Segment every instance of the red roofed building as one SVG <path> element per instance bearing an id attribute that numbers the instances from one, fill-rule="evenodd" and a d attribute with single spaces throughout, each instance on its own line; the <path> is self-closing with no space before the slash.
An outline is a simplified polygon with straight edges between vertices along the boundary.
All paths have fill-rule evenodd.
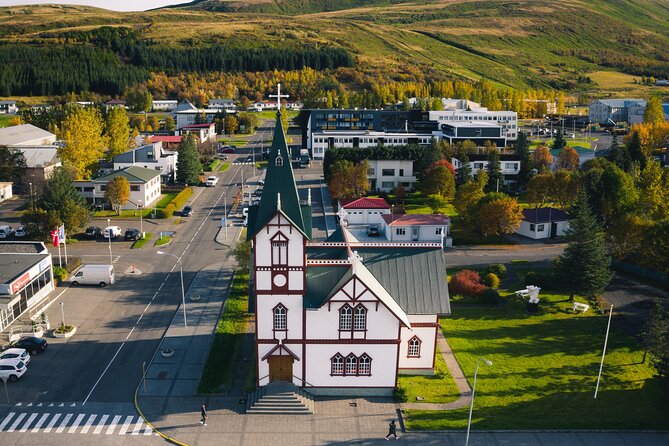
<path id="1" fill-rule="evenodd" d="M 202 143 L 208 142 L 212 143 L 216 143 L 217 138 L 216 129 L 216 125 L 212 122 L 213 123 L 196 124 L 192 124 L 184 126 L 180 130 L 182 135 L 190 134 L 190 133 L 194 134 L 197 140 Z"/>
<path id="2" fill-rule="evenodd" d="M 181 143 L 183 136 L 171 136 L 173 135 L 163 136 L 154 135 L 150 137 L 150 143 L 162 142 L 163 146 L 166 150 L 172 151 L 176 151 Z"/>
<path id="3" fill-rule="evenodd" d="M 393 242 L 441 242 L 443 238 L 444 246 L 452 246 L 450 234 L 450 218 L 442 214 L 391 214 L 382 216 L 384 225 L 383 229 L 387 240 Z"/>
<path id="4" fill-rule="evenodd" d="M 382 216 L 390 214 L 391 208 L 389 204 L 382 198 L 373 198 L 363 197 L 356 199 L 345 199 L 339 200 L 339 215 L 341 219 L 345 221 L 347 225 L 364 225 L 375 224 L 381 226 L 383 222 Z"/>

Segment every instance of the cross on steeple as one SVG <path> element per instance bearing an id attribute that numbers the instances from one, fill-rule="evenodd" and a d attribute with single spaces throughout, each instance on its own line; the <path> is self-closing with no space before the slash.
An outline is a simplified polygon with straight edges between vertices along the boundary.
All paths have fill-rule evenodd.
<path id="1" fill-rule="evenodd" d="M 287 98 L 290 96 L 288 95 L 281 95 L 281 83 L 277 83 L 277 93 L 276 95 L 270 94 L 269 97 L 272 98 L 277 98 L 277 111 L 280 111 L 281 105 L 281 98 Z"/>

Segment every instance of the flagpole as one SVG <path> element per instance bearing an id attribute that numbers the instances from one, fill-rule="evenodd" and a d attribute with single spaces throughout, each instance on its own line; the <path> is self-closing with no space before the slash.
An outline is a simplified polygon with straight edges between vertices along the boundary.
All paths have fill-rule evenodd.
<path id="1" fill-rule="evenodd" d="M 610 310 L 608 321 L 603 350 L 599 371 L 594 395 L 594 399 L 597 399 L 597 396 L 601 377 L 607 346 L 610 328 L 613 308 L 613 305 L 611 305 Z"/>
<path id="2" fill-rule="evenodd" d="M 64 237 L 63 241 L 65 257 L 66 265 L 68 264 L 68 259 L 67 248 L 66 237 Z"/>
<path id="3" fill-rule="evenodd" d="M 57 243 L 58 249 L 59 264 L 59 268 L 60 266 L 62 269 L 61 253 L 60 246 L 60 242 L 58 239 L 58 245 Z"/>

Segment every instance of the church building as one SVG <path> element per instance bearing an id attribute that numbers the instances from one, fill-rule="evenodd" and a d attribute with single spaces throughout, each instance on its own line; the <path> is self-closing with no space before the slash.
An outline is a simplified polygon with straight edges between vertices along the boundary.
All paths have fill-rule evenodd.
<path id="1" fill-rule="evenodd" d="M 433 373 L 439 315 L 450 315 L 446 272 L 441 243 L 419 243 L 361 242 L 352 237 L 345 228 L 340 227 L 325 241 L 312 240 L 312 219 L 310 198 L 301 202 L 295 181 L 281 121 L 278 113 L 261 202 L 249 209 L 248 238 L 252 243 L 250 289 L 256 321 L 257 386 L 264 386 L 272 382 L 289 382 L 314 395 L 380 396 L 393 394 L 399 373 Z"/>

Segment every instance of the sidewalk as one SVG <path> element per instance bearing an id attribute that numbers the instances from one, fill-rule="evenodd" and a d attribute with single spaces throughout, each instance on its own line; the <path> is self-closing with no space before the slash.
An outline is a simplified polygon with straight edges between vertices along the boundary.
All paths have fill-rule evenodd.
<path id="1" fill-rule="evenodd" d="M 332 206 L 332 201 L 326 184 L 321 182 L 320 187 L 320 191 L 322 200 L 323 210 L 325 221 L 326 231 L 328 238 L 336 229 L 336 214 Z"/>

